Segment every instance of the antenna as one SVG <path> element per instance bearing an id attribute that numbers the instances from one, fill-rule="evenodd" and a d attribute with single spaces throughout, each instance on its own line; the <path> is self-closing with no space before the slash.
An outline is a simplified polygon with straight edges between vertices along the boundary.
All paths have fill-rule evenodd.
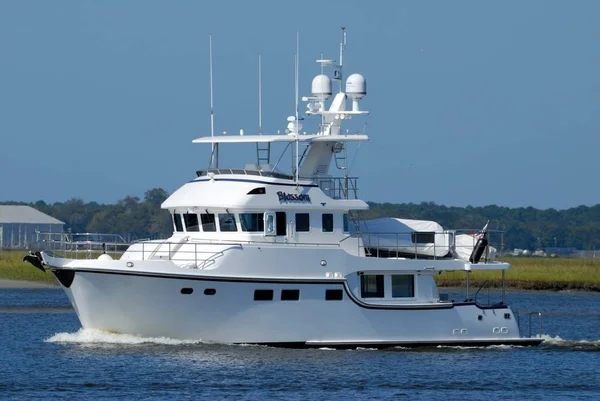
<path id="1" fill-rule="evenodd" d="M 214 137 L 214 116 L 213 93 L 213 63 L 212 40 L 212 36 L 210 33 L 209 38 L 209 69 L 210 91 L 210 123 L 211 137 Z"/>
<path id="2" fill-rule="evenodd" d="M 297 45 L 295 61 L 295 110 L 296 124 L 298 124 L 299 112 L 299 83 L 298 85 L 299 77 L 299 46 L 300 36 L 298 31 L 297 34 L 297 38 L 296 45 Z"/>
<path id="3" fill-rule="evenodd" d="M 211 137 L 214 137 L 214 115 L 213 92 L 213 63 L 212 40 L 212 34 L 209 34 L 209 70 L 210 92 L 210 125 Z M 211 145 L 211 152 L 210 167 L 212 167 L 215 156 L 215 144 L 214 141 Z M 216 151 L 217 162 L 216 163 L 218 168 L 218 147 Z"/>
<path id="4" fill-rule="evenodd" d="M 342 40 L 340 43 L 340 54 L 339 73 L 339 92 L 342 92 L 343 78 L 343 53 L 346 46 L 346 28 L 343 24 L 343 26 L 341 26 L 342 34 Z"/>
<path id="5" fill-rule="evenodd" d="M 262 77 L 261 60 L 261 56 L 259 53 L 258 58 L 258 84 L 259 88 L 258 93 L 258 114 L 259 135 L 262 135 Z"/>
<path id="6" fill-rule="evenodd" d="M 299 31 L 297 31 L 296 49 L 295 66 L 295 110 L 296 142 L 296 166 L 295 170 L 296 180 L 297 185 L 299 181 L 299 128 L 300 130 L 299 121 L 299 108 L 298 103 L 299 89 L 298 85 L 299 77 L 299 44 L 300 38 Z"/>

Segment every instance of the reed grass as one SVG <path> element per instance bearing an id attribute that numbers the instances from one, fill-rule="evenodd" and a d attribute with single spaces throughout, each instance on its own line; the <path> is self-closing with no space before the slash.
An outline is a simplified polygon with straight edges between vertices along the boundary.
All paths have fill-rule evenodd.
<path id="1" fill-rule="evenodd" d="M 44 273 L 30 264 L 23 261 L 23 257 L 26 255 L 26 251 L 12 251 L 0 250 L 0 279 L 7 279 L 54 283 L 56 282 L 53 275 L 49 272 Z"/>
<path id="2" fill-rule="evenodd" d="M 548 258 L 522 257 L 506 257 L 502 259 L 511 264 L 512 268 L 505 272 L 506 287 L 520 289 L 545 290 L 579 290 L 600 291 L 600 260 L 594 259 Z M 471 273 L 470 279 L 471 285 L 478 286 L 488 281 L 498 288 L 501 284 L 501 271 L 489 271 Z M 439 286 L 465 286 L 465 272 L 448 272 L 437 276 L 436 280 Z"/>

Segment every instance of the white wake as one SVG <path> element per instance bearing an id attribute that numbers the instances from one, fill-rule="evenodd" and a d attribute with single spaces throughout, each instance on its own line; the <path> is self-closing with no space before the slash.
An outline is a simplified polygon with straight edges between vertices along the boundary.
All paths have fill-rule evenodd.
<path id="1" fill-rule="evenodd" d="M 544 340 L 543 345 L 564 346 L 570 347 L 571 346 L 583 346 L 600 347 L 600 340 L 574 340 L 564 339 L 559 336 L 552 336 L 545 334 L 540 335 Z"/>
<path id="2" fill-rule="evenodd" d="M 173 345 L 196 344 L 202 343 L 201 341 L 185 340 L 180 340 L 164 337 L 144 337 L 127 334 L 120 334 L 99 330 L 82 328 L 76 332 L 70 333 L 57 333 L 45 340 L 45 342 L 54 343 L 67 343 L 90 344 L 125 344 L 129 345 L 150 344 Z"/>

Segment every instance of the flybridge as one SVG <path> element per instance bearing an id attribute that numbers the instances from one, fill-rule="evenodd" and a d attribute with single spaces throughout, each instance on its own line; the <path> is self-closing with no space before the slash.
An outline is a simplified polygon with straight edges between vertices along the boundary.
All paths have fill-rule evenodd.
<path id="1" fill-rule="evenodd" d="M 262 100 L 260 85 L 262 81 L 259 56 L 259 134 L 245 135 L 242 129 L 238 135 L 215 135 L 212 128 L 213 124 L 212 89 L 211 93 L 211 136 L 197 138 L 191 142 L 211 144 L 212 148 L 208 169 L 219 168 L 219 145 L 226 143 L 255 143 L 257 150 L 256 165 L 271 165 L 271 143 L 287 144 L 275 166 L 279 165 L 283 155 L 289 152 L 291 156 L 292 171 L 289 175 L 297 182 L 304 177 L 318 180 L 332 176 L 330 170 L 332 165 L 343 173 L 342 183 L 350 182 L 349 167 L 347 163 L 347 143 L 367 141 L 370 137 L 363 133 L 341 133 L 342 124 L 355 116 L 368 115 L 369 111 L 360 110 L 359 102 L 367 93 L 366 79 L 360 74 L 351 74 L 344 83 L 343 66 L 343 55 L 346 44 L 346 30 L 342 28 L 343 37 L 341 42 L 339 63 L 334 60 L 326 59 L 316 60 L 320 67 L 321 72 L 312 79 L 310 96 L 301 97 L 306 104 L 306 116 L 319 116 L 321 120 L 315 132 L 304 132 L 296 105 L 296 115 L 288 117 L 284 134 L 262 135 L 261 98 Z M 298 72 L 299 46 L 297 42 L 297 50 L 295 58 L 296 88 L 296 98 L 298 103 Z M 332 80 L 339 82 L 339 91 L 334 95 L 332 89 Z M 346 196 L 353 188 L 341 188 L 340 193 Z M 212 49 L 211 51 L 211 89 L 212 87 Z M 347 108 L 346 102 L 351 99 L 351 106 Z M 328 69 L 332 71 L 331 77 L 326 73 Z M 274 167 L 270 172 L 276 172 Z"/>

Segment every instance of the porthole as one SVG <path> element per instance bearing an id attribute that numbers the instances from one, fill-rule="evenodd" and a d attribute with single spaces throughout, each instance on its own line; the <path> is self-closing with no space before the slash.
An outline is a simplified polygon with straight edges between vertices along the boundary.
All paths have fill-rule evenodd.
<path id="1" fill-rule="evenodd" d="M 339 301 L 343 300 L 343 291 L 340 289 L 328 289 L 326 290 L 325 299 L 328 301 Z"/>
<path id="2" fill-rule="evenodd" d="M 272 301 L 273 299 L 273 290 L 266 290 L 260 289 L 262 290 L 255 290 L 254 296 L 254 300 L 257 301 Z"/>
<path id="3" fill-rule="evenodd" d="M 181 294 L 187 295 L 192 294 L 194 290 L 192 289 L 194 288 L 182 288 L 181 290 Z"/>
<path id="4" fill-rule="evenodd" d="M 281 292 L 281 300 L 284 301 L 298 301 L 300 292 L 298 289 L 283 289 Z"/>
<path id="5" fill-rule="evenodd" d="M 215 295 L 216 293 L 216 289 L 212 288 L 208 288 L 204 290 L 204 295 Z"/>

